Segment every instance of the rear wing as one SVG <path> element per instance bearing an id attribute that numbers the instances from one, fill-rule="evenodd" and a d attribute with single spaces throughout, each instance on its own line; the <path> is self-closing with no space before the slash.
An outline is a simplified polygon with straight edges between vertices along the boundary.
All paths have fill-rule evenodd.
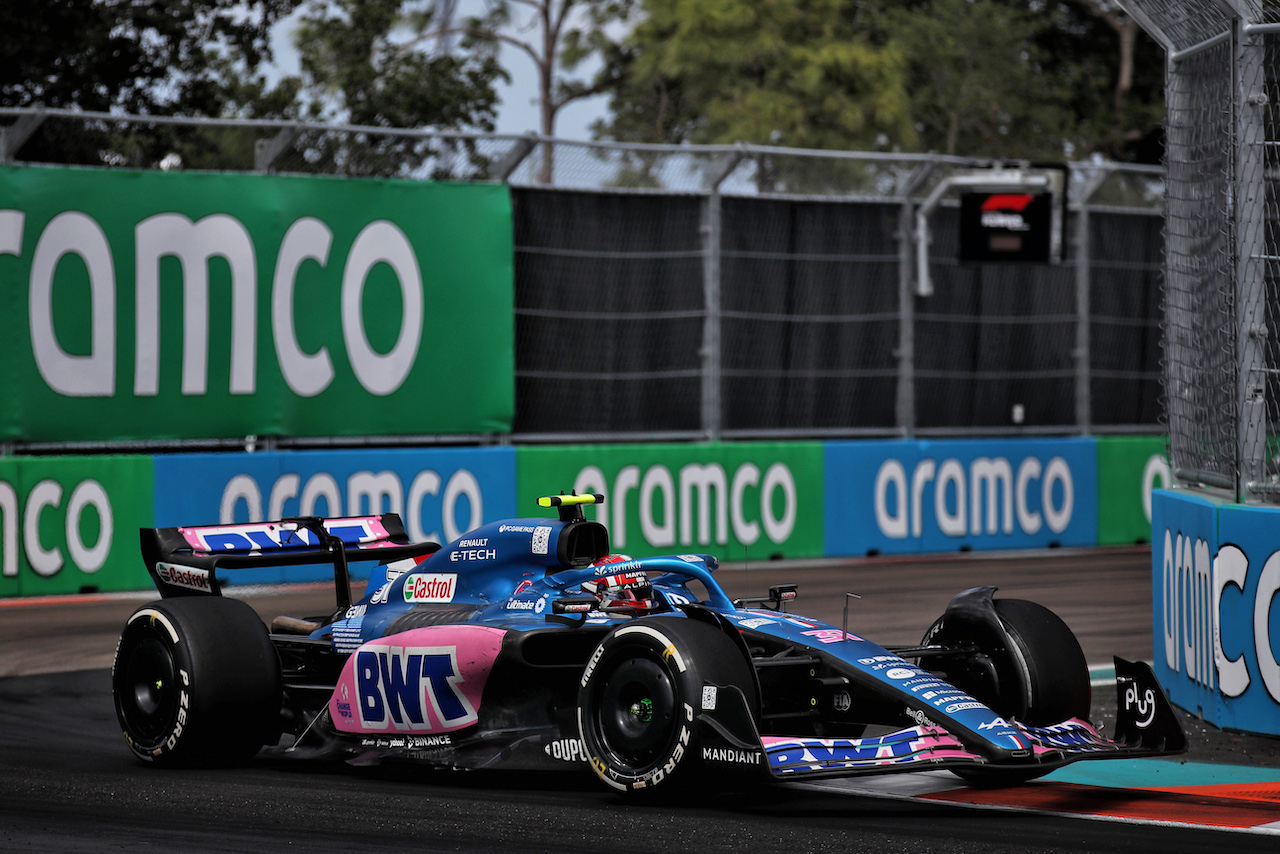
<path id="1" fill-rule="evenodd" d="M 271 522 L 207 526 L 140 529 L 141 553 L 147 569 L 163 598 L 219 594 L 218 571 L 278 566 L 333 564 L 337 607 L 350 607 L 349 562 L 375 560 L 381 563 L 425 556 L 440 549 L 439 543 L 410 543 L 399 515 L 391 513 L 374 516 L 331 518 L 297 517 Z"/>

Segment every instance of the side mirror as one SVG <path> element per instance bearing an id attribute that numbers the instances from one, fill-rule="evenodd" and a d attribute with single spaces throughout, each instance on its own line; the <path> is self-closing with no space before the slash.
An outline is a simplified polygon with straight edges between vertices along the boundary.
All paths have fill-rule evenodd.
<path id="1" fill-rule="evenodd" d="M 734 606 L 739 608 L 743 607 L 760 606 L 772 610 L 785 612 L 785 603 L 796 599 L 798 594 L 798 587 L 795 583 L 770 586 L 768 598 L 746 598 L 734 600 Z"/>
<path id="2" fill-rule="evenodd" d="M 595 596 L 589 597 L 575 597 L 559 598 L 552 600 L 552 614 L 585 614 L 599 607 L 599 601 Z"/>
<path id="3" fill-rule="evenodd" d="M 558 623 L 577 628 L 584 625 L 590 612 L 596 609 L 600 603 L 595 597 L 566 597 L 553 599 L 551 603 L 551 613 L 546 615 L 545 620 L 550 623 Z"/>
<path id="4" fill-rule="evenodd" d="M 770 586 L 769 595 L 770 601 L 774 603 L 775 610 L 782 609 L 784 604 L 797 598 L 798 594 L 798 586 L 794 584 Z"/>

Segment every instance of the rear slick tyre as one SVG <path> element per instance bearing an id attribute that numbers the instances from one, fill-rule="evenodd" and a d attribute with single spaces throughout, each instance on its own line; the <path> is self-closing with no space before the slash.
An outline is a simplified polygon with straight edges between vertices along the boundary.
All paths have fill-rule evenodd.
<path id="1" fill-rule="evenodd" d="M 128 620 L 119 641 L 112 670 L 113 696 L 117 717 L 129 747 L 139 759 L 172 767 L 231 764 L 245 761 L 278 735 L 282 694 L 280 664 L 266 628 L 255 612 L 245 602 L 217 597 L 193 597 L 162 600 L 139 608 Z"/>

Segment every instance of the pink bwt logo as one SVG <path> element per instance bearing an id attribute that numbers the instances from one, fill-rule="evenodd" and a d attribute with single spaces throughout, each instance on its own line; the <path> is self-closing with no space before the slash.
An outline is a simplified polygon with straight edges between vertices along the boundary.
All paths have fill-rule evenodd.
<path id="1" fill-rule="evenodd" d="M 443 626 L 422 628 L 363 644 L 348 661 L 331 702 L 332 718 L 339 729 L 356 732 L 451 732 L 475 724 L 483 689 L 500 649 L 503 631 L 482 626 Z M 338 697 L 349 698 L 355 703 L 339 703 Z"/>

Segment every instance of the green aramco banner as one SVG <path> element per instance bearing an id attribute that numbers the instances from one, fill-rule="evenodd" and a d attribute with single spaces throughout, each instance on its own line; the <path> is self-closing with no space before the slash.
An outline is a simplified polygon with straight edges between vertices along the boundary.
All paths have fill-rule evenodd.
<path id="1" fill-rule="evenodd" d="M 0 167 L 0 344 L 5 390 L 0 397 L 0 439 L 26 441 L 133 440 L 281 435 L 300 436 L 509 433 L 513 409 L 513 271 L 510 202 L 506 187 L 387 180 L 50 168 Z"/>
<path id="2" fill-rule="evenodd" d="M 823 446 L 817 442 L 737 443 L 517 447 L 517 507 L 522 515 L 552 515 L 537 508 L 537 497 L 564 491 L 604 493 L 605 504 L 585 510 L 583 515 L 608 524 L 613 550 L 636 557 L 678 553 L 711 553 L 726 561 L 819 557 L 823 555 L 825 517 L 823 512 L 824 478 Z"/>

